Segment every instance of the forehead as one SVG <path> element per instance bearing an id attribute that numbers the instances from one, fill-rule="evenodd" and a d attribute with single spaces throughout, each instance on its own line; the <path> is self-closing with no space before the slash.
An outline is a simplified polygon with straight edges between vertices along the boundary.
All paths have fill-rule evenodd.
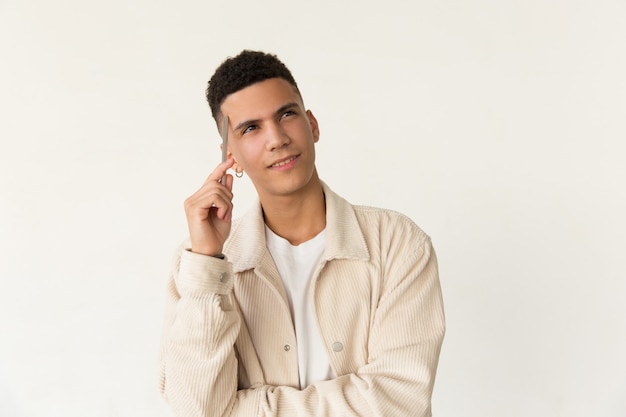
<path id="1" fill-rule="evenodd" d="M 270 115 L 287 103 L 297 103 L 302 107 L 302 101 L 300 96 L 295 87 L 285 80 L 281 78 L 272 78 L 251 85 L 227 96 L 222 104 L 221 109 L 223 114 L 235 119 L 240 118 L 262 118 Z"/>

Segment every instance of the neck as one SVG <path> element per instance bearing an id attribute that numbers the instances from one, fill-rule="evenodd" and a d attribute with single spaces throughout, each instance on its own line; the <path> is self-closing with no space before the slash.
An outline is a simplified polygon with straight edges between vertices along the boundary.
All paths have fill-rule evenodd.
<path id="1" fill-rule="evenodd" d="M 287 240 L 293 245 L 298 245 L 311 239 L 321 232 L 326 227 L 326 219 L 325 200 L 321 183 L 315 172 L 308 185 L 293 195 L 268 198 L 261 200 L 265 223 L 273 232 Z"/>

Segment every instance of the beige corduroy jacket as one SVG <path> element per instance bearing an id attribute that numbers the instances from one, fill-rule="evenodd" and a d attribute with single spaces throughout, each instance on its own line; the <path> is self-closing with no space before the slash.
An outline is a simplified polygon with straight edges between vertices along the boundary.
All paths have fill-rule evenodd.
<path id="1" fill-rule="evenodd" d="M 408 218 L 392 211 L 351 205 L 324 185 L 327 215 L 327 245 L 314 281 L 313 303 L 319 331 L 336 378 L 299 389 L 296 337 L 283 285 L 266 245 L 263 216 L 259 205 L 234 223 L 224 250 L 225 260 L 191 253 L 182 245 L 168 285 L 166 313 L 160 358 L 160 389 L 177 417 L 237 416 L 355 416 L 422 417 L 431 416 L 431 398 L 439 354 L 445 330 L 443 307 L 436 258 L 429 237 Z"/>

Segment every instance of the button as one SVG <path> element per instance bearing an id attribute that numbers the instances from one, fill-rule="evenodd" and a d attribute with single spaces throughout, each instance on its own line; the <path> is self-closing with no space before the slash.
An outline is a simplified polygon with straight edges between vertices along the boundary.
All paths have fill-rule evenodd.
<path id="1" fill-rule="evenodd" d="M 289 352 L 291 348 L 292 347 L 288 344 L 285 344 L 284 347 L 284 351 Z"/>
<path id="2" fill-rule="evenodd" d="M 228 273 L 226 272 L 222 272 L 220 275 L 220 282 L 224 283 L 225 282 L 228 280 Z"/>
<path id="3" fill-rule="evenodd" d="M 343 350 L 343 344 L 340 342 L 335 342 L 334 344 L 333 342 L 332 348 L 334 352 L 339 352 Z"/>

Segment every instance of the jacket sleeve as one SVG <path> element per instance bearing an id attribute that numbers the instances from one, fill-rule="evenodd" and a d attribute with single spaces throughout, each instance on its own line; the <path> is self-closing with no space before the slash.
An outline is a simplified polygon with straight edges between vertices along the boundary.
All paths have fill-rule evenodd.
<path id="1" fill-rule="evenodd" d="M 230 304 L 228 295 L 233 287 L 233 278 L 230 264 L 224 260 L 196 254 L 181 248 L 175 267 L 168 281 L 164 326 L 159 361 L 161 393 L 173 409 L 176 416 L 197 417 L 228 415 L 234 402 L 237 388 L 237 362 L 233 347 L 239 331 L 240 317 Z"/>
<path id="2" fill-rule="evenodd" d="M 445 330 L 442 300 L 435 254 L 427 237 L 415 252 L 398 251 L 395 259 L 388 259 L 386 269 L 380 272 L 387 276 L 379 294 L 369 332 L 367 362 L 352 373 L 314 384 L 302 390 L 284 386 L 263 386 L 237 391 L 237 365 L 233 347 L 240 324 L 238 314 L 220 300 L 220 294 L 226 294 L 232 282 L 221 288 L 208 288 L 213 284 L 202 284 L 198 274 L 194 280 L 184 266 L 185 257 L 194 256 L 183 254 L 178 281 L 180 296 L 171 287 L 169 303 L 175 305 L 167 316 L 161 364 L 161 388 L 177 416 L 193 417 L 224 416 L 258 417 L 325 416 L 399 416 L 430 417 L 432 412 L 430 404 L 439 354 Z M 214 274 L 218 268 L 203 273 Z M 213 260 L 217 264 L 225 261 Z"/>

